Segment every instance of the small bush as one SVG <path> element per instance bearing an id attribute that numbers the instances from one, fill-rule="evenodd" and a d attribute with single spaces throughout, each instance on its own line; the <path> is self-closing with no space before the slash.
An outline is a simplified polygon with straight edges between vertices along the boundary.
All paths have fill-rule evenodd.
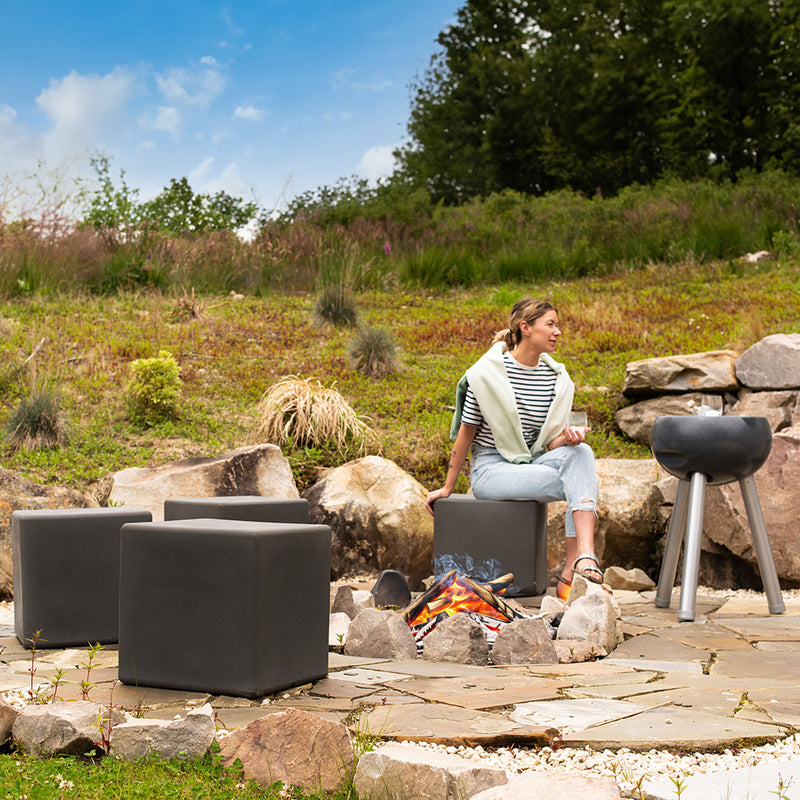
<path id="1" fill-rule="evenodd" d="M 66 418 L 60 407 L 60 399 L 58 395 L 48 390 L 38 390 L 28 397 L 22 399 L 12 413 L 6 425 L 8 442 L 13 449 L 40 450 L 57 448 L 69 441 L 69 433 Z"/>
<path id="2" fill-rule="evenodd" d="M 348 346 L 348 366 L 370 377 L 375 377 L 379 378 L 396 372 L 400 366 L 395 343 L 391 336 L 385 329 L 369 327 L 360 329 Z"/>
<path id="3" fill-rule="evenodd" d="M 349 292 L 342 286 L 331 285 L 324 288 L 317 298 L 314 315 L 315 322 L 319 325 L 329 324 L 338 327 L 356 327 L 357 321 L 357 315 L 356 304 Z"/>
<path id="4" fill-rule="evenodd" d="M 290 444 L 301 448 L 316 447 L 326 450 L 337 450 L 353 449 L 360 454 L 364 454 L 370 446 L 378 447 L 378 436 L 356 413 L 337 390 L 325 387 L 317 380 L 290 376 L 277 382 L 263 396 L 258 407 L 258 423 L 256 432 L 261 441 L 271 442 L 280 445 Z"/>
<path id="5" fill-rule="evenodd" d="M 130 418 L 135 422 L 149 426 L 178 416 L 178 404 L 181 388 L 179 367 L 172 354 L 162 349 L 156 357 L 134 360 L 129 366 L 131 379 L 127 387 L 127 396 Z"/>

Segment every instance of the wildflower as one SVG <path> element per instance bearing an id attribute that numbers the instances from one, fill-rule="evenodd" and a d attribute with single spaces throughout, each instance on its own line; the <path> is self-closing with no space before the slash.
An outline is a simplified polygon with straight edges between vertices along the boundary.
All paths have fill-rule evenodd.
<path id="1" fill-rule="evenodd" d="M 390 256 L 391 252 L 392 249 L 390 244 L 387 240 L 384 245 L 384 252 L 386 256 Z"/>

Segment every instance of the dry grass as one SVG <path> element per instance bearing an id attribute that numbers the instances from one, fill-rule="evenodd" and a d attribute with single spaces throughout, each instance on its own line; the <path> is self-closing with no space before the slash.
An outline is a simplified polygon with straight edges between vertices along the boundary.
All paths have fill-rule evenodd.
<path id="1" fill-rule="evenodd" d="M 353 446 L 360 455 L 380 448 L 380 438 L 365 421 L 361 419 L 338 391 L 324 386 L 317 379 L 289 376 L 274 384 L 264 395 L 258 405 L 258 421 L 256 435 L 259 441 L 301 447 L 310 447 L 342 449 Z"/>

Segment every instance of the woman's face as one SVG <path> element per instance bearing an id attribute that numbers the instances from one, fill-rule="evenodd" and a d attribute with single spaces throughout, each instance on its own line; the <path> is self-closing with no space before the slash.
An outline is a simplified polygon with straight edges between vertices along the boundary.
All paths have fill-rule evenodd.
<path id="1" fill-rule="evenodd" d="M 558 316 L 556 310 L 550 310 L 538 318 L 532 324 L 522 321 L 521 326 L 522 333 L 527 336 L 530 345 L 540 352 L 551 353 L 555 351 L 561 332 L 558 326 Z"/>

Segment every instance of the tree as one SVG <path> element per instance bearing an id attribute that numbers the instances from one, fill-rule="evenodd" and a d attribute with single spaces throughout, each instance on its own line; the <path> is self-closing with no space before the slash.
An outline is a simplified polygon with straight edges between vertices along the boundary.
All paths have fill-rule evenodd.
<path id="1" fill-rule="evenodd" d="M 800 171 L 800 127 L 796 121 L 800 104 L 800 14 L 797 3 L 786 0 L 568 0 L 467 0 L 453 25 L 441 33 L 430 68 L 414 86 L 408 131 L 411 141 L 398 154 L 404 175 L 431 190 L 434 199 L 452 203 L 505 188 L 534 193 L 565 187 L 609 194 L 631 183 L 648 183 L 668 172 L 691 179 L 721 170 L 732 177 L 744 170 L 776 165 Z"/>
<path id="2" fill-rule="evenodd" d="M 120 186 L 116 187 L 110 176 L 110 164 L 107 156 L 99 155 L 90 159 L 100 185 L 90 191 L 84 187 L 79 194 L 84 207 L 84 214 L 80 226 L 94 228 L 109 246 L 113 249 L 124 243 L 131 242 L 144 231 L 156 231 L 174 234 L 198 233 L 212 231 L 236 231 L 255 219 L 259 210 L 257 204 L 234 197 L 221 190 L 213 195 L 194 193 L 186 178 L 174 179 L 155 199 L 142 203 L 138 201 L 139 192 L 126 184 L 124 171 L 120 171 Z"/>
<path id="3" fill-rule="evenodd" d="M 472 0 L 458 11 L 458 22 L 440 34 L 437 40 L 444 50 L 434 56 L 428 73 L 411 88 L 416 92 L 408 125 L 412 143 L 397 153 L 402 169 L 427 186 L 435 197 L 456 203 L 476 194 L 486 194 L 498 188 L 486 131 L 504 98 L 518 96 L 523 87 L 518 82 L 526 77 L 526 55 L 527 35 L 523 22 L 527 17 L 525 0 Z"/>
<path id="4" fill-rule="evenodd" d="M 257 204 L 230 196 L 224 190 L 212 195 L 194 193 L 186 177 L 179 179 L 172 179 L 169 185 L 154 199 L 144 204 L 142 210 L 144 223 L 151 229 L 174 234 L 197 233 L 212 231 L 234 231 L 242 227 L 255 218 L 258 212 Z"/>
<path id="5" fill-rule="evenodd" d="M 96 155 L 89 159 L 99 182 L 99 187 L 92 191 L 83 187 L 79 193 L 79 201 L 84 205 L 84 216 L 79 227 L 91 227 L 100 235 L 108 246 L 113 249 L 133 238 L 142 220 L 141 208 L 138 202 L 138 190 L 130 188 L 125 181 L 125 171 L 120 171 L 120 188 L 115 186 L 110 176 L 110 161 L 105 155 Z"/>

